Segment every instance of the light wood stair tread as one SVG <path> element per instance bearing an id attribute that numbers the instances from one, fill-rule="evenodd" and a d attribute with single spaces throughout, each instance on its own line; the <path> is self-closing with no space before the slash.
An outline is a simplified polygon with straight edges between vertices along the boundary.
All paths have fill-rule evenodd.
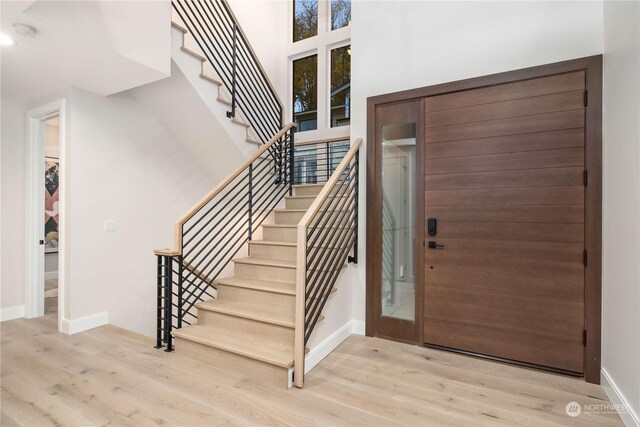
<path id="1" fill-rule="evenodd" d="M 171 25 L 174 27 L 184 33 L 188 33 L 188 31 L 185 27 L 178 23 L 172 20 Z"/>
<path id="2" fill-rule="evenodd" d="M 291 295 L 295 295 L 295 282 L 276 282 L 265 280 L 232 276 L 217 280 L 216 284 L 264 291 Z"/>
<path id="3" fill-rule="evenodd" d="M 181 49 L 181 50 L 198 59 L 204 62 L 207 60 L 204 56 L 186 47 L 182 46 Z"/>
<path id="4" fill-rule="evenodd" d="M 219 81 L 210 76 L 207 75 L 203 73 L 202 72 L 199 76 L 203 79 L 204 79 L 217 85 L 220 86 L 222 85 L 222 82 Z M 219 101 L 226 102 L 220 98 L 218 98 Z"/>
<path id="5" fill-rule="evenodd" d="M 237 124 L 246 128 L 249 128 L 250 126 L 250 125 L 242 121 L 235 118 L 234 117 L 231 121 L 236 124 Z"/>
<path id="6" fill-rule="evenodd" d="M 269 259 L 265 258 L 247 257 L 243 257 L 241 258 L 237 258 L 233 260 L 236 263 L 241 263 L 254 265 L 269 266 L 288 268 L 296 269 L 296 261 L 283 260 Z"/>
<path id="7" fill-rule="evenodd" d="M 281 367 L 288 368 L 292 366 L 294 353 L 293 349 L 293 345 L 286 345 L 275 343 L 270 337 L 244 330 L 236 330 L 230 331 L 222 327 L 218 327 L 214 324 L 208 325 L 196 325 L 190 326 L 173 331 L 173 336 L 193 341 L 203 345 L 209 346 Z"/>
<path id="8" fill-rule="evenodd" d="M 254 304 L 243 301 L 226 301 L 223 299 L 212 299 L 196 305 L 199 310 L 207 310 L 230 315 L 286 327 L 293 329 L 295 325 L 293 313 L 288 315 L 278 308 L 267 304 Z"/>

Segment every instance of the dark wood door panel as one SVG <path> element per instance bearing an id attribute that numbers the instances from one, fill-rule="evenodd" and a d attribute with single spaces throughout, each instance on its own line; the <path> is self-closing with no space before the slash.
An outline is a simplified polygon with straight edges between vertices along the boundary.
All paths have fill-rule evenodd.
<path id="1" fill-rule="evenodd" d="M 446 157 L 473 156 L 488 154 L 496 154 L 564 148 L 584 147 L 584 128 L 571 129 L 502 136 L 490 138 L 472 139 L 425 144 L 426 158 L 431 159 Z"/>
<path id="2" fill-rule="evenodd" d="M 445 244 L 446 253 L 442 250 L 427 250 L 425 254 L 425 263 L 431 269 L 447 268 L 452 269 L 458 267 L 474 271 L 481 271 L 486 273 L 507 275 L 515 272 L 519 275 L 533 277 L 537 277 L 541 280 L 548 278 L 570 281 L 581 281 L 584 276 L 584 266 L 582 261 L 563 261 L 527 258 L 523 257 L 516 253 L 506 256 L 487 255 L 483 254 L 452 251 Z M 548 297 L 555 298 L 554 294 Z"/>
<path id="3" fill-rule="evenodd" d="M 477 206 L 482 204 L 497 205 L 556 205 L 563 204 L 584 205 L 584 186 L 571 186 L 569 187 L 543 187 L 485 188 L 454 190 L 434 190 L 425 192 L 427 206 L 456 205 L 454 206 L 469 205 Z"/>
<path id="4" fill-rule="evenodd" d="M 433 317 L 508 328 L 538 335 L 547 335 L 561 338 L 582 339 L 584 305 L 580 302 L 560 301 L 555 298 L 538 298 L 514 296 L 474 291 L 466 289 L 443 287 L 436 285 L 427 285 L 425 299 L 426 317 Z"/>
<path id="5" fill-rule="evenodd" d="M 445 174 L 492 171 L 522 170 L 531 169 L 584 166 L 584 151 L 583 147 L 561 149 L 543 150 L 538 151 L 456 157 L 433 159 L 427 158 L 425 162 L 425 174 L 429 175 L 436 174 Z"/>
<path id="6" fill-rule="evenodd" d="M 582 302 L 583 280 L 571 281 L 555 279 L 540 280 L 539 278 L 513 274 L 499 274 L 482 271 L 477 271 L 457 265 L 454 269 L 439 268 L 428 271 L 429 283 L 433 285 L 442 285 L 453 288 L 476 290 L 480 292 L 487 292 L 524 297 L 545 298 L 553 294 L 558 300 L 578 302 Z M 474 280 L 469 280 L 470 276 Z"/>
<path id="7" fill-rule="evenodd" d="M 472 139 L 541 132 L 584 127 L 584 108 L 574 110 L 504 119 L 492 120 L 432 128 L 425 128 L 425 143 L 431 143 Z"/>
<path id="8" fill-rule="evenodd" d="M 582 266 L 583 260 L 583 243 L 536 241 L 481 239 L 458 238 L 437 236 L 432 239 L 437 239 L 437 243 L 445 246 L 447 253 L 479 254 L 489 257 L 493 257 L 497 260 L 501 257 L 512 257 L 516 256 L 524 259 L 543 260 L 578 263 Z M 427 255 L 438 252 L 439 251 L 428 250 Z"/>
<path id="9" fill-rule="evenodd" d="M 532 187 L 567 186 L 576 186 L 583 187 L 583 166 L 563 167 L 555 168 L 484 172 L 425 175 L 425 189 L 429 187 L 430 191 L 437 190 L 484 188 Z"/>
<path id="10" fill-rule="evenodd" d="M 463 107 L 426 113 L 425 126 L 429 128 L 499 119 L 572 110 L 584 108 L 584 90 L 576 90 L 575 91 L 565 92 L 486 104 Z"/>
<path id="11" fill-rule="evenodd" d="M 444 220 L 439 220 L 437 237 L 456 237 L 474 239 L 520 240 L 527 241 L 567 242 L 584 243 L 584 224 L 545 223 L 522 223 L 460 222 L 451 222 Z M 434 238 L 427 236 L 428 240 L 434 240 Z"/>
<path id="12" fill-rule="evenodd" d="M 500 223 L 509 222 L 514 223 L 518 222 L 535 223 L 570 223 L 579 224 L 584 222 L 584 207 L 580 205 L 555 205 L 552 210 L 546 205 L 485 205 L 473 206 L 469 205 L 449 206 L 430 206 L 426 205 L 424 217 L 457 222 L 491 222 Z"/>
<path id="13" fill-rule="evenodd" d="M 558 338 L 553 336 L 533 334 L 529 331 L 525 332 L 487 325 L 432 318 L 426 318 L 424 324 L 429 326 L 428 339 L 430 343 L 452 348 L 464 348 L 476 353 L 500 357 L 516 361 L 527 362 L 547 366 L 554 366 L 560 369 L 575 372 L 582 372 L 582 343 L 581 339 Z M 531 345 L 533 341 L 537 345 Z"/>
<path id="14" fill-rule="evenodd" d="M 568 73 L 504 84 L 443 95 L 428 97 L 425 101 L 426 112 L 430 112 L 473 105 L 486 104 L 510 100 L 578 90 L 585 90 L 585 75 L 584 70 Z"/>

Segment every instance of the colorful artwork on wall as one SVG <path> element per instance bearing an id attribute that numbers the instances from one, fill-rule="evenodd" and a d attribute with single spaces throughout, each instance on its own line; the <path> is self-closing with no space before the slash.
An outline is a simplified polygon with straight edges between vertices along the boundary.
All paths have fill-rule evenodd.
<path id="1" fill-rule="evenodd" d="M 59 159 L 47 157 L 45 160 L 45 247 L 45 253 L 58 252 L 59 234 Z"/>

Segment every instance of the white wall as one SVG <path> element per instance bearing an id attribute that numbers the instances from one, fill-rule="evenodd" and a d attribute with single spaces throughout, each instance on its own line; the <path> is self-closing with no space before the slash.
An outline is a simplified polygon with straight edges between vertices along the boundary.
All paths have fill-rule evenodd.
<path id="1" fill-rule="evenodd" d="M 603 140 L 603 344 L 602 348 L 603 386 L 613 401 L 622 398 L 630 405 L 635 413 L 635 425 L 640 425 L 640 323 L 640 93 L 640 2 L 606 1 L 604 7 L 604 117 Z M 633 425 L 629 417 L 622 417 L 628 425 Z"/>
<path id="2" fill-rule="evenodd" d="M 280 0 L 230 0 L 229 4 L 266 72 L 273 84 L 281 100 L 287 99 L 287 60 L 285 50 L 288 40 L 288 2 Z"/>
<path id="3" fill-rule="evenodd" d="M 25 233 L 26 201 L 25 197 L 26 181 L 25 167 L 26 163 L 26 153 L 24 141 L 26 125 L 24 105 L 4 97 L 0 101 L 1 116 L 0 155 L 0 192 L 1 196 L 0 217 L 0 310 L 18 306 L 24 306 L 25 265 L 24 259 L 25 249 Z"/>
<path id="4" fill-rule="evenodd" d="M 73 320 L 108 310 L 110 323 L 146 335 L 153 335 L 155 326 L 155 259 L 151 249 L 172 246 L 173 223 L 229 172 L 235 165 L 220 164 L 217 171 L 219 176 L 213 179 L 203 172 L 154 117 L 141 107 L 130 94 L 125 93 L 105 98 L 85 91 L 73 90 L 70 112 L 70 138 L 66 152 L 67 203 L 68 213 L 65 219 L 70 225 L 67 241 L 67 288 L 70 293 L 69 318 Z M 117 232 L 103 232 L 103 220 L 117 220 Z"/>
<path id="5" fill-rule="evenodd" d="M 548 1 L 526 2 L 425 2 L 403 1 L 355 1 L 352 7 L 352 107 L 351 138 L 366 137 L 366 98 L 370 96 L 576 58 L 603 53 L 602 24 L 603 11 L 602 2 L 560 2 Z M 360 236 L 360 258 L 358 280 L 352 285 L 354 319 L 365 320 L 365 258 L 366 239 L 363 232 Z M 361 188 L 366 188 L 366 148 L 361 155 Z M 360 223 L 364 226 L 366 217 L 365 191 L 361 191 Z"/>

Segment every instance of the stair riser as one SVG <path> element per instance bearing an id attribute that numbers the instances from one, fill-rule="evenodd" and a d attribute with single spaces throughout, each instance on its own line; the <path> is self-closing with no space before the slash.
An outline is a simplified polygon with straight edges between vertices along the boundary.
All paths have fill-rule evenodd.
<path id="1" fill-rule="evenodd" d="M 263 227 L 263 239 L 273 241 L 284 241 L 293 242 L 297 241 L 297 229 L 294 227 L 280 228 L 282 227 Z"/>
<path id="2" fill-rule="evenodd" d="M 279 388 L 288 387 L 288 369 L 257 360 L 205 345 L 182 338 L 176 338 L 175 343 L 176 353 L 186 355 L 206 364 L 214 364 L 217 366 L 223 367 L 231 373 L 235 372 L 244 378 L 248 378 L 254 381 L 275 386 Z"/>
<path id="3" fill-rule="evenodd" d="M 294 333 L 294 329 L 287 327 L 267 323 L 256 320 L 200 309 L 198 312 L 198 324 L 202 326 L 215 325 L 228 331 L 241 333 L 241 331 L 250 332 L 250 333 L 269 337 L 270 341 L 280 344 L 284 347 L 293 345 Z"/>
<path id="4" fill-rule="evenodd" d="M 275 214 L 275 224 L 282 225 L 297 225 L 301 220 L 306 213 L 307 212 L 298 212 L 277 211 Z M 322 224 L 329 218 L 329 222 L 327 223 L 333 224 L 337 220 L 343 219 L 346 217 L 346 213 L 343 211 L 336 211 L 324 214 L 322 217 Z"/>
<path id="5" fill-rule="evenodd" d="M 293 212 L 281 211 L 275 211 L 275 224 L 298 224 L 302 218 L 307 212 L 299 212 L 291 211 Z"/>
<path id="6" fill-rule="evenodd" d="M 296 278 L 296 273 L 295 269 L 282 267 L 257 265 L 240 263 L 235 263 L 234 268 L 234 275 L 241 278 L 262 279 L 268 278 L 269 281 L 283 282 L 295 282 Z"/>
<path id="7" fill-rule="evenodd" d="M 281 260 L 288 260 L 293 261 L 296 259 L 297 249 L 295 246 L 267 245 L 261 244 L 250 244 L 250 251 L 249 253 L 251 257 L 266 259 Z"/>
<path id="8" fill-rule="evenodd" d="M 257 290 L 248 288 L 241 288 L 233 286 L 229 286 L 218 283 L 218 299 L 221 301 L 234 301 L 241 302 L 249 306 L 254 306 L 267 305 L 275 309 L 288 319 L 294 320 L 295 299 L 295 295 L 284 294 Z"/>
<path id="9" fill-rule="evenodd" d="M 285 208 L 290 209 L 308 209 L 312 204 L 315 199 L 314 197 L 306 197 L 302 198 L 285 198 Z"/>
<path id="10" fill-rule="evenodd" d="M 319 194 L 323 187 L 321 186 L 310 185 L 306 186 L 295 187 L 295 196 L 311 196 L 315 197 Z M 340 186 L 335 186 L 332 191 L 332 195 L 339 191 L 343 191 Z"/>

